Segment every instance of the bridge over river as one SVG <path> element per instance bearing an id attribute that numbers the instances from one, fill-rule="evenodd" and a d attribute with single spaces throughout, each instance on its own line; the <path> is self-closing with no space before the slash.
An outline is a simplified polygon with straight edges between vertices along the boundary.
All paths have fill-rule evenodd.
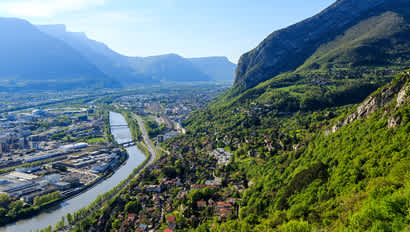
<path id="1" fill-rule="evenodd" d="M 145 160 L 145 156 L 136 146 L 132 146 L 133 141 L 130 131 L 127 125 L 126 121 L 122 115 L 118 113 L 110 112 L 110 118 L 111 132 L 118 144 L 125 144 L 129 157 L 125 164 L 120 167 L 112 176 L 99 183 L 90 189 L 53 207 L 47 209 L 29 219 L 24 219 L 8 225 L 0 227 L 0 232 L 25 232 L 34 231 L 38 229 L 43 229 L 49 225 L 53 225 L 68 213 L 72 214 L 81 208 L 89 205 L 98 195 L 108 191 L 117 185 L 131 174 L 133 170 L 141 164 Z"/>

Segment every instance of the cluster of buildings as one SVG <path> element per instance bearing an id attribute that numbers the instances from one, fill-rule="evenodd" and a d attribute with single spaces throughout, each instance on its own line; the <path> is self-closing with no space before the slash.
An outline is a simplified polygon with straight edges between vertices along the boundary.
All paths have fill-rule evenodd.
<path id="1" fill-rule="evenodd" d="M 66 132 L 69 136 L 73 138 L 78 139 L 91 136 L 95 137 L 104 135 L 103 134 L 104 122 L 102 118 L 97 118 L 93 120 L 87 121 L 87 116 L 80 116 L 76 117 L 82 119 L 78 119 L 78 122 L 69 126 Z"/>
<path id="2" fill-rule="evenodd" d="M 23 150 L 29 148 L 31 145 L 31 137 L 32 133 L 30 129 L 30 127 L 24 126 L 17 126 L 19 127 L 9 128 L 5 128 L 3 127 L 0 131 L 0 154 L 8 152 L 15 150 Z"/>
<path id="3" fill-rule="evenodd" d="M 17 168 L 12 172 L 0 176 L 0 193 L 6 193 L 13 199 L 21 199 L 28 203 L 32 203 L 33 199 L 37 196 L 44 195 L 51 192 L 60 191 L 63 195 L 68 195 L 79 192 L 84 187 L 91 184 L 99 178 L 101 174 L 105 172 L 108 168 L 113 167 L 119 162 L 122 155 L 124 155 L 120 149 L 112 147 L 106 148 L 90 147 L 85 143 L 69 144 L 61 147 L 61 151 L 29 158 L 24 158 L 24 163 L 31 163 L 39 161 L 52 159 L 53 162 L 37 166 L 26 168 Z"/>
<path id="4" fill-rule="evenodd" d="M 11 199 L 19 199 L 24 201 L 28 203 L 32 203 L 35 197 L 44 195 L 52 192 L 59 191 L 63 192 L 73 187 L 78 186 L 79 182 L 79 179 L 74 177 L 72 178 L 68 177 L 62 178 L 61 174 L 52 173 L 48 170 L 44 169 L 40 167 L 36 167 L 35 169 L 28 169 L 30 170 L 23 169 L 16 171 L 11 172 L 7 174 L 0 176 L 0 193 L 8 194 Z"/>
<path id="5" fill-rule="evenodd" d="M 217 160 L 218 165 L 222 165 L 221 166 L 229 164 L 233 155 L 232 153 L 228 152 L 227 152 L 222 148 L 218 148 L 214 150 L 213 150 L 210 154 L 216 158 Z"/>
<path id="6" fill-rule="evenodd" d="M 0 118 L 0 154 L 17 152 L 22 153 L 27 153 L 33 150 L 46 150 L 53 149 L 60 145 L 52 140 L 56 140 L 53 136 L 63 133 L 77 139 L 87 136 L 98 136 L 102 135 L 103 121 L 101 118 L 95 118 L 92 120 L 88 120 L 87 115 L 93 109 L 80 109 L 68 111 L 61 109 L 59 111 L 35 109 L 30 113 L 9 113 L 2 118 Z M 70 126 L 66 132 L 61 129 L 66 126 Z M 40 126 L 45 125 L 52 128 L 44 129 Z"/>
<path id="7" fill-rule="evenodd" d="M 149 231 L 159 231 L 160 226 L 167 225 L 166 231 L 174 231 L 178 230 L 179 226 L 176 219 L 175 212 L 183 208 L 194 214 L 185 219 L 193 222 L 201 220 L 199 214 L 206 209 L 221 220 L 225 220 L 232 215 L 237 215 L 238 211 L 237 198 L 222 199 L 218 194 L 211 195 L 209 199 L 200 199 L 194 203 L 193 209 L 187 209 L 192 206 L 175 207 L 175 201 L 182 201 L 193 191 L 208 189 L 218 191 L 223 188 L 222 178 L 217 177 L 211 174 L 207 176 L 205 181 L 201 184 L 198 184 L 195 176 L 179 176 L 169 177 L 165 176 L 156 184 L 141 184 L 132 188 L 131 191 L 140 204 L 141 208 L 138 213 L 120 214 L 116 216 L 121 220 L 121 228 L 117 231 L 138 231 L 142 232 Z M 186 160 L 181 155 L 173 154 L 160 157 L 154 165 L 147 168 L 146 172 L 155 173 L 174 164 L 178 160 L 183 161 L 183 166 L 194 172 L 202 167 Z M 215 169 L 215 165 L 210 162 L 205 162 L 206 164 L 204 168 L 208 170 Z M 140 175 L 138 182 L 143 182 L 144 175 Z M 105 225 L 102 220 L 97 224 Z"/>
<path id="8" fill-rule="evenodd" d="M 96 151 L 90 152 L 86 152 L 73 155 L 69 156 L 66 160 L 57 163 L 68 168 L 72 168 L 81 170 L 87 172 L 89 169 L 91 173 L 96 174 L 104 173 L 108 169 L 114 167 L 119 161 L 121 157 L 122 153 L 119 148 L 115 148 L 111 150 L 107 149 L 101 149 Z"/>
<path id="9" fill-rule="evenodd" d="M 27 92 L 25 90 L 22 94 L 20 91 L 10 92 L 4 92 L 0 91 L 0 114 L 3 111 L 13 111 L 24 108 L 34 107 L 40 105 L 45 105 L 49 103 L 60 102 L 71 99 L 76 98 L 88 96 L 91 95 L 89 91 L 84 92 L 86 93 L 74 92 L 67 92 L 63 93 L 54 91 L 37 91 Z"/>
<path id="10" fill-rule="evenodd" d="M 164 113 L 173 121 L 180 122 L 184 119 L 195 109 L 201 108 L 208 102 L 216 97 L 221 92 L 226 88 L 218 88 L 204 89 L 198 88 L 198 90 L 193 90 L 191 87 L 186 89 L 178 89 L 178 91 L 171 91 L 167 93 L 135 94 L 135 95 L 122 96 L 116 100 L 115 104 L 122 108 L 131 110 L 140 115 L 145 115 L 149 112 L 158 111 L 157 109 L 152 109 L 153 104 L 160 103 L 164 109 Z"/>
<path id="11" fill-rule="evenodd" d="M 7 168 L 27 163 L 44 160 L 59 156 L 72 150 L 83 148 L 84 144 L 80 143 L 76 145 L 81 147 L 69 147 L 73 145 L 64 145 L 67 143 L 63 138 L 69 138 L 73 141 L 90 138 L 103 136 L 104 124 L 102 117 L 88 117 L 88 114 L 93 112 L 93 109 L 67 109 L 34 110 L 30 113 L 8 113 L 5 117 L 0 119 L 1 122 L 0 127 L 0 168 Z"/>

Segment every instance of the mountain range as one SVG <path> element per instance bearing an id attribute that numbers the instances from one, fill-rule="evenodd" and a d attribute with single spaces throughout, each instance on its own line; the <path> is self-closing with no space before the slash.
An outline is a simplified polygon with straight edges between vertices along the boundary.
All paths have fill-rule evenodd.
<path id="1" fill-rule="evenodd" d="M 94 87 L 103 87 L 112 86 L 116 87 L 119 84 L 114 80 L 109 78 L 94 65 L 91 63 L 78 51 L 61 41 L 48 36 L 26 21 L 18 19 L 8 18 L 0 18 L 0 29 L 2 33 L 0 40 L 0 51 L 2 55 L 0 63 L 0 80 L 3 85 L 13 87 L 27 85 L 27 81 L 32 88 L 58 88 L 64 86 L 69 89 L 72 85 L 76 86 L 81 81 L 84 86 L 88 85 Z"/>
<path id="2" fill-rule="evenodd" d="M 9 88 L 40 89 L 67 89 L 80 87 L 95 88 L 115 88 L 123 86 L 129 87 L 144 84 L 150 84 L 164 82 L 232 81 L 235 67 L 226 57 L 211 57 L 187 59 L 175 54 L 171 54 L 148 57 L 132 57 L 121 55 L 102 43 L 88 38 L 84 33 L 67 31 L 65 25 L 33 25 L 24 20 L 15 18 L 0 18 L 0 30 L 4 33 L 0 40 L 0 51 L 8 56 L 3 56 L 0 68 L 0 86 Z"/>

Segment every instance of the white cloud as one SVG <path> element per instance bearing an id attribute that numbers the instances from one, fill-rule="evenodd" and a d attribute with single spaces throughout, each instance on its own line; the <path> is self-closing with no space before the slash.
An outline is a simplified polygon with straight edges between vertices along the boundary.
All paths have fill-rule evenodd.
<path id="1" fill-rule="evenodd" d="M 21 1 L 5 2 L 0 3 L 0 7 L 1 11 L 5 12 L 10 15 L 16 16 L 37 17 L 52 17 L 57 14 L 69 11 L 77 11 L 86 9 L 90 7 L 97 6 L 101 6 L 105 4 L 105 0 L 19 0 Z"/>

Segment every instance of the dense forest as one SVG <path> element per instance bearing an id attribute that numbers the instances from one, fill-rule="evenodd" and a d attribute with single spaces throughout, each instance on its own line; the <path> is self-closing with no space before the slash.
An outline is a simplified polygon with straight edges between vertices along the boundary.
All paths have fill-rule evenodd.
<path id="1" fill-rule="evenodd" d="M 276 133 L 273 131 L 260 130 L 265 126 L 248 128 L 254 133 L 255 141 L 247 147 L 234 148 L 235 162 L 230 165 L 232 175 L 245 172 L 251 186 L 242 194 L 240 211 L 237 219 L 223 223 L 211 229 L 217 231 L 267 231 L 277 229 L 281 231 L 308 231 L 322 229 L 334 231 L 401 231 L 407 229 L 410 222 L 409 214 L 410 192 L 408 179 L 409 169 L 410 142 L 408 138 L 410 132 L 409 113 L 409 74 L 404 74 L 397 77 L 393 83 L 401 83 L 402 93 L 408 94 L 406 100 L 395 98 L 365 118 L 358 119 L 340 128 L 335 132 L 326 133 L 326 129 L 353 114 L 357 108 L 370 106 L 363 105 L 336 109 L 336 113 L 329 111 L 310 113 L 291 116 L 299 122 L 285 123 L 291 119 L 284 117 L 282 127 L 284 131 L 290 131 L 290 138 L 275 135 L 277 143 L 284 148 L 279 152 L 270 153 L 266 138 Z M 250 160 L 243 150 L 258 149 L 258 158 Z M 292 127 L 300 122 L 307 123 L 307 130 L 292 130 Z M 206 230 L 212 227 L 208 224 L 203 224 L 198 230 Z M 390 87 L 386 86 L 374 94 L 376 96 Z M 338 116 L 329 121 L 325 118 L 331 114 Z M 396 119 L 400 124 L 391 124 Z M 300 123 L 296 128 L 304 128 Z"/>

